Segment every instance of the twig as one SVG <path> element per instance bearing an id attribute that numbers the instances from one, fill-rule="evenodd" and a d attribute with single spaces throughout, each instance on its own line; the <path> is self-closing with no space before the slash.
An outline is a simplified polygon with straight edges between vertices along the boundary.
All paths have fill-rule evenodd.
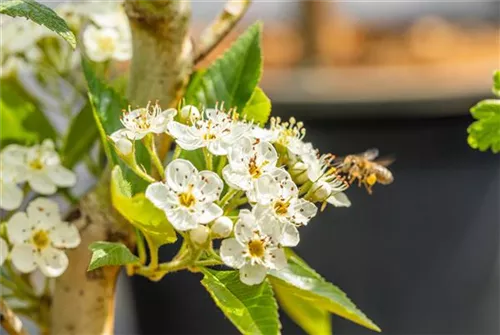
<path id="1" fill-rule="evenodd" d="M 222 12 L 202 33 L 200 39 L 200 43 L 197 50 L 194 61 L 195 64 L 202 60 L 206 55 L 212 51 L 233 28 L 240 20 L 246 12 L 251 2 L 250 0 L 228 0 Z"/>
<path id="2" fill-rule="evenodd" d="M 4 300 L 0 298 L 0 323 L 2 327 L 6 332 L 7 334 L 12 335 L 29 335 L 29 333 L 25 330 L 21 321 L 16 315 L 6 304 Z"/>

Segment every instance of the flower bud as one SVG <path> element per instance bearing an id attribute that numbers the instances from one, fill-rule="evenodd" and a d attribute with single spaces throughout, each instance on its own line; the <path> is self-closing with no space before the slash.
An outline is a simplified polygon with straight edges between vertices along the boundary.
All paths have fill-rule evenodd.
<path id="1" fill-rule="evenodd" d="M 188 121 L 192 119 L 193 118 L 198 118 L 200 117 L 200 113 L 198 109 L 194 106 L 190 105 L 186 105 L 181 109 L 180 114 L 181 121 Z"/>
<path id="2" fill-rule="evenodd" d="M 296 162 L 289 170 L 289 172 L 292 178 L 296 183 L 300 185 L 306 183 L 308 180 L 308 176 L 307 171 L 308 167 L 307 164 L 300 162 Z"/>
<path id="3" fill-rule="evenodd" d="M 200 246 L 204 245 L 207 241 L 210 233 L 210 229 L 207 227 L 203 225 L 199 225 L 198 227 L 193 229 L 189 232 L 190 236 L 192 242 L 199 246 Z"/>
<path id="4" fill-rule="evenodd" d="M 228 237 L 231 233 L 233 229 L 233 223 L 231 219 L 229 217 L 225 216 L 220 216 L 222 217 L 217 218 L 211 227 L 212 232 L 216 237 L 223 238 Z"/>
<path id="5" fill-rule="evenodd" d="M 117 131 L 110 136 L 110 138 L 114 143 L 115 147 L 120 155 L 123 156 L 129 156 L 132 152 L 133 148 L 133 144 L 132 143 L 126 136 L 121 133 Z"/>

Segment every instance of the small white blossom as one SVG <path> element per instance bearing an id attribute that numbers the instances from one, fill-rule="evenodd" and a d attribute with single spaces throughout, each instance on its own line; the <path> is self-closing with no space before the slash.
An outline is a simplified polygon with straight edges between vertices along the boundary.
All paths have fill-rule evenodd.
<path id="1" fill-rule="evenodd" d="M 8 245 L 7 245 L 6 241 L 2 238 L 0 238 L 0 266 L 2 266 L 4 262 L 7 258 L 9 251 Z"/>
<path id="2" fill-rule="evenodd" d="M 146 197 L 157 207 L 164 211 L 170 223 L 179 231 L 184 231 L 196 228 L 200 224 L 207 224 L 223 214 L 223 210 L 214 202 L 218 200 L 222 191 L 223 183 L 219 176 L 215 173 L 210 171 L 204 171 L 198 172 L 191 162 L 183 159 L 176 159 L 169 164 L 166 168 L 166 182 L 158 182 L 150 184 L 146 190 Z"/>
<path id="3" fill-rule="evenodd" d="M 297 122 L 294 117 L 290 118 L 288 122 L 282 122 L 280 118 L 271 118 L 271 131 L 276 134 L 275 137 L 276 137 L 275 144 L 280 145 L 286 148 L 289 154 L 294 158 L 293 156 L 302 154 L 309 149 L 303 141 L 306 132 L 302 122 Z"/>
<path id="4" fill-rule="evenodd" d="M 255 201 L 255 194 L 254 190 L 255 182 L 265 174 L 271 172 L 276 168 L 276 164 L 278 159 L 278 155 L 274 147 L 269 142 L 263 142 L 253 143 L 247 138 L 243 138 L 238 145 L 235 145 L 229 156 L 229 164 L 224 167 L 223 172 L 223 176 L 226 182 L 233 188 L 246 191 L 252 202 Z"/>
<path id="5" fill-rule="evenodd" d="M 83 34 L 83 42 L 87 54 L 90 59 L 96 62 L 102 62 L 113 59 L 120 61 L 125 61 L 130 59 L 132 55 L 130 36 L 121 33 L 118 29 L 105 27 L 101 28 L 92 25 L 88 25 Z"/>
<path id="6" fill-rule="evenodd" d="M 270 217 L 259 215 L 244 209 L 240 211 L 238 220 L 235 225 L 235 238 L 226 239 L 222 241 L 220 249 L 220 256 L 225 264 L 240 270 L 240 280 L 247 285 L 253 285 L 261 283 L 265 278 L 269 270 L 280 270 L 286 266 L 286 257 L 284 251 L 281 247 L 283 244 L 280 224 Z"/>
<path id="7" fill-rule="evenodd" d="M 194 121 L 192 126 L 185 125 L 174 121 L 168 124 L 168 131 L 176 140 L 177 144 L 182 148 L 186 150 L 193 150 L 207 146 L 208 151 L 214 155 L 227 155 L 231 146 L 239 140 L 250 127 L 250 125 L 240 122 L 235 121 L 230 114 L 216 109 L 206 109 L 203 114 L 202 118 Z"/>
<path id="8" fill-rule="evenodd" d="M 40 145 L 36 145 L 29 148 L 25 149 L 25 159 L 26 164 L 24 168 L 26 169 L 23 179 L 27 181 L 32 189 L 38 193 L 45 195 L 53 194 L 57 191 L 57 187 L 73 187 L 76 183 L 76 175 L 71 171 L 62 166 L 60 158 L 58 154 L 55 150 L 54 144 L 52 140 L 46 139 Z"/>
<path id="9" fill-rule="evenodd" d="M 23 198 L 23 193 L 17 184 L 17 183 L 23 179 L 20 176 L 23 171 L 24 165 L 24 154 L 19 155 L 20 151 L 24 152 L 25 148 L 18 145 L 13 144 L 6 147 L 0 155 L 0 208 L 9 211 L 16 209 L 21 205 Z"/>
<path id="10" fill-rule="evenodd" d="M 37 198 L 28 205 L 26 213 L 22 212 L 18 212 L 11 217 L 7 224 L 7 233 L 10 241 L 13 245 L 11 252 L 11 259 L 14 266 L 22 273 L 28 273 L 33 271 L 38 267 L 48 277 L 56 277 L 61 275 L 66 269 L 68 265 L 68 258 L 62 249 L 73 248 L 77 247 L 81 241 L 78 230 L 75 226 L 61 220 L 58 205 L 53 201 L 46 198 Z"/>
<path id="11" fill-rule="evenodd" d="M 148 134 L 160 134 L 166 132 L 168 123 L 172 121 L 174 117 L 177 113 L 176 109 L 171 108 L 163 111 L 158 104 L 152 105 L 149 102 L 146 107 L 133 110 L 131 110 L 129 106 L 129 111 L 124 113 L 121 118 L 121 122 L 125 128 L 120 129 L 113 133 L 110 137 L 120 146 L 124 145 L 124 150 L 129 144 L 117 143 L 122 139 L 127 138 L 131 140 L 139 140 L 143 138 Z"/>
<path id="12" fill-rule="evenodd" d="M 255 207 L 255 214 L 260 215 L 270 214 L 283 224 L 283 229 L 288 241 L 286 245 L 293 246 L 298 245 L 299 239 L 299 234 L 296 226 L 305 225 L 317 214 L 317 207 L 312 203 L 302 198 L 299 198 L 299 193 L 297 187 L 287 172 L 282 169 L 275 169 L 272 174 L 266 174 L 256 182 L 256 195 L 257 203 Z"/>
<path id="13" fill-rule="evenodd" d="M 231 219 L 229 217 L 225 216 L 221 216 L 215 220 L 211 227 L 211 230 L 214 235 L 220 238 L 224 238 L 229 236 L 231 233 L 233 229 L 233 223 Z"/>
<path id="14" fill-rule="evenodd" d="M 303 163 L 306 167 L 307 177 L 313 184 L 311 188 L 314 201 L 325 201 L 337 207 L 349 207 L 351 204 L 347 196 L 342 192 L 350 186 L 345 181 L 336 174 L 336 169 L 331 167 L 331 163 L 333 156 L 328 154 L 319 156 L 318 152 L 308 152 L 300 156 Z"/>
<path id="15" fill-rule="evenodd" d="M 122 155 L 127 156 L 131 154 L 133 150 L 133 144 L 131 140 L 127 137 L 127 135 L 126 131 L 120 130 L 117 131 L 110 135 L 110 139 L 112 140 L 115 145 L 116 148 Z"/>

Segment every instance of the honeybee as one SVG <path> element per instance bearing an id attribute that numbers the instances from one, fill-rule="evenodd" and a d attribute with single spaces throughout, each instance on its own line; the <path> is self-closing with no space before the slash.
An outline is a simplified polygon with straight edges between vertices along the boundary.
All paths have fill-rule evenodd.
<path id="1" fill-rule="evenodd" d="M 394 180 L 393 175 L 387 166 L 391 164 L 394 160 L 391 158 L 375 160 L 378 157 L 379 153 L 378 149 L 371 149 L 359 154 L 346 156 L 338 161 L 338 165 L 337 169 L 341 174 L 345 174 L 350 185 L 357 180 L 359 186 L 364 185 L 368 193 L 372 195 L 372 188 L 377 182 L 384 185 L 391 184 Z"/>

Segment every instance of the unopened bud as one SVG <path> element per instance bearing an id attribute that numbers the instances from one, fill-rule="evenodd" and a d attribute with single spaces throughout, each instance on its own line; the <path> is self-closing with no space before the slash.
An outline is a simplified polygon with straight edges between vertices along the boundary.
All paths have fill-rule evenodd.
<path id="1" fill-rule="evenodd" d="M 199 225 L 198 227 L 191 230 L 189 234 L 190 234 L 191 241 L 197 245 L 201 246 L 205 244 L 207 241 L 210 233 L 210 229 L 207 227 L 203 225 Z"/>
<path id="2" fill-rule="evenodd" d="M 133 150 L 133 144 L 131 140 L 127 138 L 124 134 L 118 131 L 118 132 L 113 133 L 110 137 L 110 138 L 113 142 L 118 152 L 121 156 L 130 156 Z"/>
<path id="3" fill-rule="evenodd" d="M 231 233 L 233 229 L 233 223 L 231 219 L 229 217 L 225 216 L 220 216 L 222 217 L 217 218 L 211 227 L 213 234 L 217 237 L 223 238 L 228 237 Z"/>
<path id="4" fill-rule="evenodd" d="M 183 107 L 180 112 L 180 117 L 182 121 L 188 121 L 192 119 L 193 118 L 198 118 L 200 117 L 200 113 L 198 109 L 194 106 L 190 105 L 187 105 Z"/>
<path id="5" fill-rule="evenodd" d="M 303 184 L 308 181 L 308 176 L 307 171 L 308 167 L 307 164 L 300 162 L 296 162 L 289 170 L 289 172 L 292 178 L 296 183 L 300 185 Z"/>

